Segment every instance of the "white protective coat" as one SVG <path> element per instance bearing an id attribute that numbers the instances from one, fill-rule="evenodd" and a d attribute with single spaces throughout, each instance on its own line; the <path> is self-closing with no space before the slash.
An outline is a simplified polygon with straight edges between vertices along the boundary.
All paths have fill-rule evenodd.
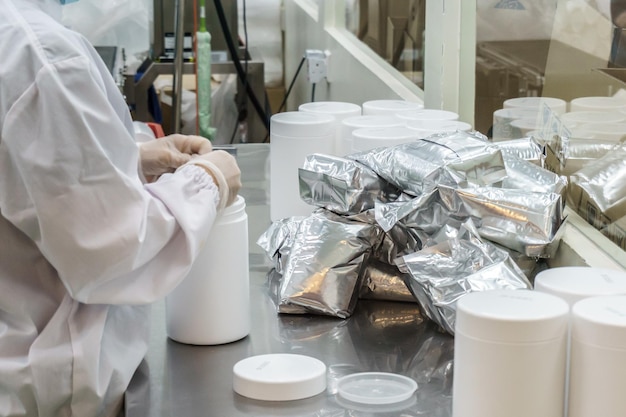
<path id="1" fill-rule="evenodd" d="M 144 184 L 138 170 L 138 150 L 133 137 L 132 121 L 125 101 L 98 55 L 84 38 L 60 25 L 61 7 L 57 0 L 0 0 L 0 232 L 0 416 L 114 416 L 121 408 L 125 389 L 147 350 L 150 323 L 148 304 L 166 296 L 186 275 L 213 223 L 218 199 L 216 186 L 202 168 L 189 165 L 150 184 Z"/>

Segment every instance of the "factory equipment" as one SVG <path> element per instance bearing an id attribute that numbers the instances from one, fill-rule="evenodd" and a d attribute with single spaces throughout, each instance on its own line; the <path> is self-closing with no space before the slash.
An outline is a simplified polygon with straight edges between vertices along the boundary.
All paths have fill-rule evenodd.
<path id="1" fill-rule="evenodd" d="M 128 71 L 124 74 L 123 93 L 136 121 L 154 121 L 150 111 L 150 96 L 154 81 L 160 75 L 173 74 L 172 105 L 172 120 L 170 130 L 166 134 L 180 132 L 181 116 L 182 74 L 196 74 L 196 66 L 193 45 L 194 21 L 201 11 L 193 9 L 195 2 L 191 0 L 154 0 L 151 49 L 149 57 L 134 71 Z M 262 142 L 267 135 L 268 119 L 264 81 L 264 62 L 253 55 L 255 51 L 239 46 L 237 0 L 216 0 L 207 2 L 206 13 L 207 26 L 211 36 L 212 61 L 211 74 L 237 74 L 238 79 L 236 99 L 239 115 L 238 122 L 247 124 L 247 136 L 243 139 L 250 142 Z"/>

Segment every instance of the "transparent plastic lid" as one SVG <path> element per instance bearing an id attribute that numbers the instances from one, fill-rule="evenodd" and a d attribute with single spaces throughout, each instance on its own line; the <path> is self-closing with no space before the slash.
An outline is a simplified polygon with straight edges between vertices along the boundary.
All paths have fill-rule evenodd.
<path id="1" fill-rule="evenodd" d="M 365 404 L 391 404 L 405 401 L 411 398 L 417 389 L 417 383 L 412 379 L 408 377 L 392 373 L 378 372 L 365 372 L 348 375 L 341 378 L 337 381 L 337 389 L 339 396 L 351 402 Z"/>

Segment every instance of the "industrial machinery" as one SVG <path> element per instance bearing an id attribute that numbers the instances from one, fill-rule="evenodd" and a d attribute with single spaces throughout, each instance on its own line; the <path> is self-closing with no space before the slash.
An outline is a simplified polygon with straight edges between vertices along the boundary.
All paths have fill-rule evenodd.
<path id="1" fill-rule="evenodd" d="M 194 0 L 153 0 L 153 38 L 150 55 L 135 71 L 124 73 L 123 92 L 135 119 L 148 122 L 154 120 L 150 111 L 150 96 L 154 81 L 159 75 L 168 74 L 173 75 L 172 102 L 172 119 L 169 130 L 166 134 L 179 132 L 181 125 L 182 74 L 196 74 L 196 65 L 194 61 L 193 38 L 195 31 L 194 18 L 199 15 L 199 10 L 194 10 Z M 247 124 L 247 133 L 246 140 L 252 142 L 261 142 L 266 138 L 269 122 L 264 83 L 264 63 L 252 55 L 255 53 L 239 45 L 237 0 L 215 0 L 207 2 L 206 14 L 208 30 L 211 34 L 212 63 L 211 74 L 236 74 L 238 79 L 236 99 L 239 116 L 238 122 Z"/>

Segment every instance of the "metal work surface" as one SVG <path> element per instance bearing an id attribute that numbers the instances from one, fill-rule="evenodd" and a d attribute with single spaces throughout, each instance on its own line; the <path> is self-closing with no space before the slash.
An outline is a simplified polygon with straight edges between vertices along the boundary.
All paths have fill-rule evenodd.
<path id="1" fill-rule="evenodd" d="M 279 315 L 270 293 L 276 282 L 271 277 L 271 263 L 256 245 L 256 240 L 269 224 L 269 173 L 268 168 L 269 144 L 246 144 L 237 146 L 237 158 L 241 168 L 243 187 L 240 194 L 245 197 L 249 219 L 252 332 L 240 341 L 218 346 L 194 346 L 177 343 L 167 338 L 165 326 L 165 309 L 163 301 L 154 305 L 152 316 L 152 335 L 147 361 L 149 370 L 148 379 L 134 384 L 127 397 L 127 417 L 140 416 L 194 416 L 317 416 L 413 416 L 446 417 L 451 415 L 453 338 L 423 318 L 416 303 L 359 300 L 354 314 L 348 319 L 308 315 Z M 233 365 L 246 357 L 269 353 L 295 353 L 314 357 L 326 363 L 328 387 L 322 394 L 302 400 L 278 402 L 268 402 L 250 399 L 239 395 L 233 391 Z M 348 404 L 336 394 L 336 381 L 342 376 L 357 372 L 391 372 L 411 377 L 419 384 L 416 393 L 411 399 L 399 404 L 383 405 Z"/>

